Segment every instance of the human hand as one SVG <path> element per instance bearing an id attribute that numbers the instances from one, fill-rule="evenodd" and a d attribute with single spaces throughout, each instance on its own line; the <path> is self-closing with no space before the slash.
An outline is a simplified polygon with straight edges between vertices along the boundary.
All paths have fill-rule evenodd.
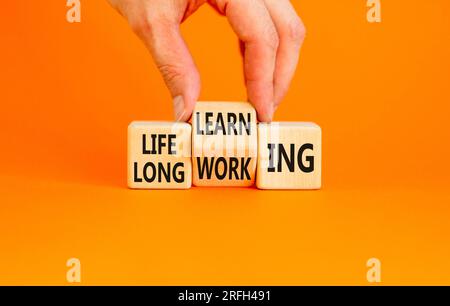
<path id="1" fill-rule="evenodd" d="M 240 40 L 243 46 L 244 72 L 247 91 L 249 101 L 254 105 L 260 121 L 268 122 L 272 120 L 274 112 L 286 94 L 297 66 L 301 46 L 305 36 L 305 29 L 301 20 L 297 15 L 289 0 L 109 0 L 112 5 L 127 19 L 132 28 L 143 41 L 151 53 L 173 98 L 176 121 L 186 121 L 190 118 L 200 92 L 200 77 L 192 57 L 181 35 L 179 25 L 201 6 L 207 2 L 223 15 L 227 17 L 232 28 Z"/>

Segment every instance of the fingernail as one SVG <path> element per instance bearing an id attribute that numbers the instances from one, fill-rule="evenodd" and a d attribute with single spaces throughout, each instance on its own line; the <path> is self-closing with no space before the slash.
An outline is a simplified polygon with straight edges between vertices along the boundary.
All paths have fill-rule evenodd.
<path id="1" fill-rule="evenodd" d="M 276 109 L 272 103 L 270 109 L 268 112 L 269 123 L 270 122 L 274 121 L 273 120 L 274 114 Z"/>
<path id="2" fill-rule="evenodd" d="M 275 104 L 274 107 L 274 111 L 273 109 L 274 113 L 275 114 L 279 107 L 279 104 Z"/>
<path id="3" fill-rule="evenodd" d="M 184 115 L 185 117 L 184 100 L 182 95 L 175 97 L 173 100 L 174 113 L 175 119 L 178 122 L 183 119 Z"/>

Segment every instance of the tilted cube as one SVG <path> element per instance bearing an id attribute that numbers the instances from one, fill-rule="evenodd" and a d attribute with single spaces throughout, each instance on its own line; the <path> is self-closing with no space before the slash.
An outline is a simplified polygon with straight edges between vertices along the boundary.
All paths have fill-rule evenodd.
<path id="1" fill-rule="evenodd" d="M 193 185 L 198 186 L 250 186 L 254 184 L 257 158 L 257 119 L 256 112 L 250 103 L 244 102 L 197 102 L 192 118 L 192 141 L 193 151 L 192 155 L 193 169 Z"/>

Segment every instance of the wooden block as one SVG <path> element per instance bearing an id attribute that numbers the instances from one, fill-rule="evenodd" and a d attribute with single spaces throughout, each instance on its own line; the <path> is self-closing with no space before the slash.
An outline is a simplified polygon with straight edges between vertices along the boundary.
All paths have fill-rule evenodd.
<path id="1" fill-rule="evenodd" d="M 132 122 L 128 128 L 128 187 L 138 189 L 186 189 L 191 187 L 192 177 L 191 146 L 191 126 L 186 123 L 162 122 Z"/>
<path id="2" fill-rule="evenodd" d="M 293 122 L 274 122 L 269 124 L 261 123 L 258 126 L 258 148 L 257 187 L 261 189 L 321 189 L 321 128 L 317 125 L 313 123 Z"/>
<path id="3" fill-rule="evenodd" d="M 250 186 L 254 184 L 257 158 L 257 122 L 256 111 L 249 103 L 243 102 L 197 102 L 192 119 L 193 132 L 192 137 L 193 155 L 193 184 L 197 186 Z"/>

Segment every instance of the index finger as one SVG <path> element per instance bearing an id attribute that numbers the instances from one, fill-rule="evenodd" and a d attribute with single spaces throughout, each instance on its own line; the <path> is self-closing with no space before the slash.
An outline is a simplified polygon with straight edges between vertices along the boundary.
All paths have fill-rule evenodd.
<path id="1" fill-rule="evenodd" d="M 248 97 L 249 101 L 253 104 L 256 109 L 260 121 L 269 122 L 272 120 L 274 109 L 274 76 L 276 61 L 277 50 L 279 41 L 277 31 L 263 0 L 219 0 L 213 1 L 220 12 L 224 14 L 228 19 L 231 26 L 239 38 L 244 44 L 244 71 Z"/>

